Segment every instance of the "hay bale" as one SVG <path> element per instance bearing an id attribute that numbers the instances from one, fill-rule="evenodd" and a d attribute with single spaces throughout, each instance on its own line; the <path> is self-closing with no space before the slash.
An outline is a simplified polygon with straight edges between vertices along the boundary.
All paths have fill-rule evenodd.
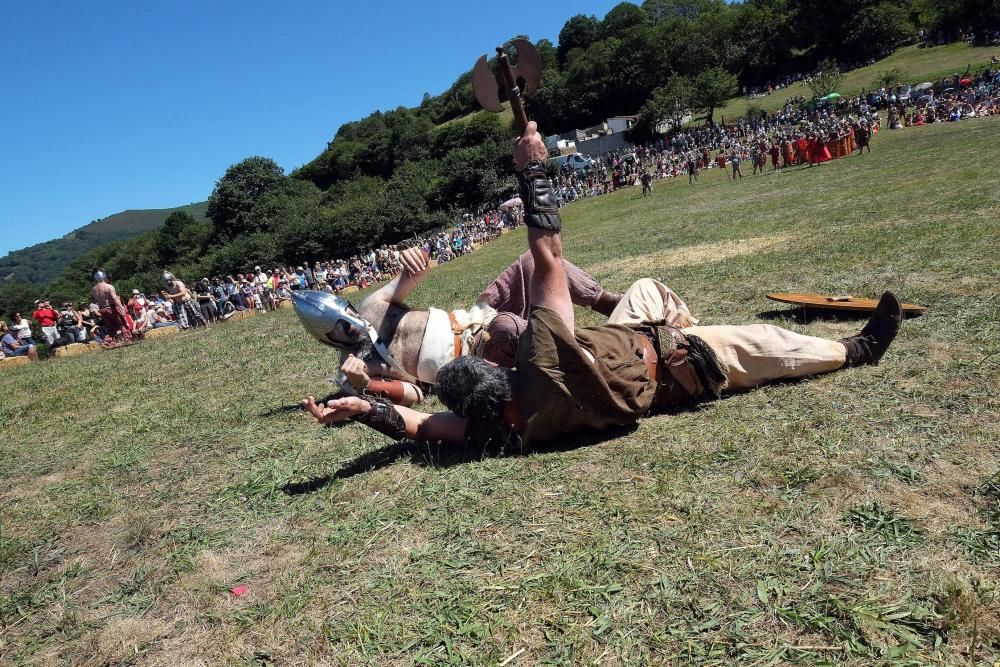
<path id="1" fill-rule="evenodd" d="M 86 343 L 87 347 L 94 351 L 97 351 L 103 349 L 100 343 L 93 340 Z"/>
<path id="2" fill-rule="evenodd" d="M 355 285 L 349 285 L 341 290 L 341 294 L 347 294 L 360 291 L 359 290 L 359 288 Z"/>
<path id="3" fill-rule="evenodd" d="M 175 335 L 180 332 L 180 327 L 176 326 L 171 326 L 169 327 L 164 327 L 150 330 L 144 334 L 144 339 L 148 340 L 168 336 Z"/>
<path id="4" fill-rule="evenodd" d="M 292 309 L 293 307 L 293 303 L 289 300 L 285 300 L 278 303 L 278 308 L 281 309 Z"/>
<path id="5" fill-rule="evenodd" d="M 95 351 L 95 348 L 85 343 L 73 343 L 69 345 L 57 348 L 52 351 L 53 356 L 58 357 L 70 357 Z M 98 344 L 96 350 L 101 348 Z"/>
<path id="6" fill-rule="evenodd" d="M 21 357 L 7 357 L 0 359 L 0 368 L 7 367 L 11 367 L 32 362 L 26 357 Z"/>

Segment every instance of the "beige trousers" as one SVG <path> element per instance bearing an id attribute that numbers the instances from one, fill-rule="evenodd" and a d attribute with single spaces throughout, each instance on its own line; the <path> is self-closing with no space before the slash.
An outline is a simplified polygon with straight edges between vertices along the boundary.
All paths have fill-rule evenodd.
<path id="1" fill-rule="evenodd" d="M 639 279 L 629 288 L 609 319 L 609 324 L 634 324 L 665 319 L 669 325 L 681 328 L 684 333 L 697 336 L 708 344 L 727 368 L 728 389 L 750 388 L 776 380 L 795 378 L 832 371 L 842 367 L 846 359 L 846 348 L 840 342 L 800 334 L 768 324 L 756 324 L 741 326 L 691 326 L 697 323 L 684 303 L 674 292 L 657 281 L 650 279 Z"/>

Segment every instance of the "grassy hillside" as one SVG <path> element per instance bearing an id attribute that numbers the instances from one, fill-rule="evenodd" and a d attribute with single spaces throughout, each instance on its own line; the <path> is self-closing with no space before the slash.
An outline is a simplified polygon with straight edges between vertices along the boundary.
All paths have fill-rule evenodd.
<path id="1" fill-rule="evenodd" d="M 882 73 L 897 69 L 901 72 L 900 82 L 919 83 L 925 81 L 934 82 L 943 77 L 949 77 L 956 73 L 965 73 L 968 67 L 974 74 L 980 66 L 989 63 L 991 56 L 997 53 L 996 47 L 973 47 L 963 43 L 955 43 L 931 48 L 906 47 L 898 50 L 891 55 L 871 65 L 846 73 L 840 93 L 846 96 L 855 95 L 863 89 L 869 90 L 874 87 L 873 82 Z M 744 114 L 749 106 L 774 110 L 782 105 L 786 99 L 800 95 L 810 98 L 813 94 L 805 83 L 797 83 L 764 97 L 751 100 L 744 98 L 734 98 L 723 108 L 716 111 L 717 117 L 733 119 Z"/>
<path id="2" fill-rule="evenodd" d="M 0 283 L 19 283 L 44 284 L 57 277 L 71 261 L 102 245 L 134 237 L 161 225 L 171 213 L 180 210 L 186 211 L 200 221 L 205 221 L 206 201 L 184 206 L 166 209 L 128 210 L 92 222 L 69 233 L 63 237 L 11 252 L 0 259 Z"/>
<path id="3" fill-rule="evenodd" d="M 736 395 L 693 411 L 649 418 L 634 432 L 517 457 L 485 460 L 433 446 L 398 447 L 359 426 L 322 430 L 290 405 L 308 393 L 327 394 L 336 356 L 307 337 L 289 310 L 112 352 L 4 370 L 0 460 L 0 663 L 83 661 L 99 664 L 624 664 L 987 664 L 1000 657 L 1000 606 L 995 589 L 1000 563 L 1000 331 L 1000 261 L 992 251 L 1000 232 L 1000 201 L 991 165 L 1000 145 L 1000 117 L 878 134 L 872 154 L 731 184 L 719 170 L 705 171 L 695 187 L 681 179 L 658 183 L 650 199 L 631 189 L 566 209 L 565 242 L 568 255 L 617 290 L 639 276 L 657 276 L 683 295 L 704 324 L 767 322 L 834 339 L 858 331 L 859 320 L 795 320 L 795 311 L 764 299 L 766 291 L 811 291 L 876 296 L 887 287 L 931 310 L 907 323 L 883 363 Z M 524 247 L 523 229 L 433 272 L 415 296 L 417 304 L 464 305 Z M 242 598 L 229 593 L 239 583 L 250 589 Z"/>

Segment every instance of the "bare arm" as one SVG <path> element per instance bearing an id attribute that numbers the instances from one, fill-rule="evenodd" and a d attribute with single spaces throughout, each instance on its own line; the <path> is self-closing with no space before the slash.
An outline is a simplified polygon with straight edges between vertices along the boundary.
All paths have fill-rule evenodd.
<path id="1" fill-rule="evenodd" d="M 428 257 L 418 248 L 409 248 L 400 253 L 400 259 L 403 269 L 399 276 L 380 289 L 368 296 L 362 303 L 362 308 L 379 303 L 399 305 L 403 303 L 407 297 L 426 276 L 429 268 Z"/>

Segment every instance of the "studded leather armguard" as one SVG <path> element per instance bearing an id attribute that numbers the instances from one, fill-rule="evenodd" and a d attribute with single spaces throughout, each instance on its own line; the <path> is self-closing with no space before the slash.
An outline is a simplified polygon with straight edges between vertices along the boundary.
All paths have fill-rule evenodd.
<path id="1" fill-rule="evenodd" d="M 559 231 L 561 227 L 561 222 L 556 194 L 551 182 L 547 176 L 545 164 L 538 160 L 531 160 L 517 173 L 520 187 L 520 195 L 525 211 L 524 221 L 527 226 L 550 231 Z"/>
<path id="2" fill-rule="evenodd" d="M 391 438 L 398 441 L 406 437 L 405 421 L 400 413 L 395 410 L 390 400 L 370 397 L 365 397 L 372 408 L 367 412 L 353 417 L 353 421 L 364 424 L 370 428 Z"/>

